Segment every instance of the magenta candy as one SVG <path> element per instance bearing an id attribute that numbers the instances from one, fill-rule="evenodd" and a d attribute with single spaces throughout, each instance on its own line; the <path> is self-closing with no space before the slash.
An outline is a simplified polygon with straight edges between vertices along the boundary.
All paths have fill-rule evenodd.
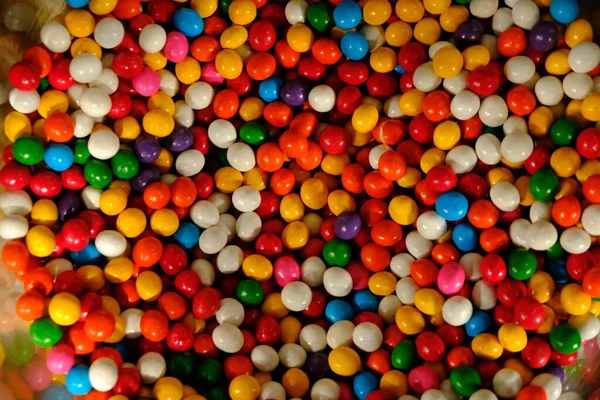
<path id="1" fill-rule="evenodd" d="M 22 374 L 29 387 L 35 391 L 41 391 L 47 388 L 51 384 L 52 378 L 52 373 L 42 361 L 32 361 L 23 368 Z"/>
<path id="2" fill-rule="evenodd" d="M 188 53 L 189 47 L 188 41 L 186 37 L 180 32 L 172 32 L 167 35 L 167 39 L 165 45 L 163 49 L 163 53 L 167 59 L 171 62 L 179 62 L 185 59 Z"/>
<path id="3" fill-rule="evenodd" d="M 274 276 L 276 281 L 279 286 L 283 287 L 287 285 L 288 283 L 299 280 L 301 272 L 300 266 L 298 264 L 294 259 L 288 256 L 283 256 L 278 259 L 274 264 Z"/>
<path id="4" fill-rule="evenodd" d="M 49 371 L 55 374 L 63 374 L 68 372 L 74 364 L 75 358 L 74 352 L 72 348 L 68 345 L 64 344 L 58 344 L 51 349 L 47 357 L 46 362 L 47 367 Z"/>
<path id="5" fill-rule="evenodd" d="M 216 68 L 216 64 L 214 62 L 210 62 L 202 67 L 201 76 L 201 80 L 209 84 L 214 87 L 221 85 L 224 81 L 224 77 L 219 74 Z"/>
<path id="6" fill-rule="evenodd" d="M 442 267 L 439 272 L 437 278 L 437 283 L 440 290 L 443 294 L 449 295 L 457 293 L 462 287 L 465 281 L 465 272 L 463 268 L 459 263 L 455 262 L 449 262 Z"/>
<path id="7" fill-rule="evenodd" d="M 439 386 L 439 379 L 437 375 L 433 369 L 427 366 L 420 366 L 415 368 L 409 373 L 408 378 L 408 382 L 411 389 L 417 393 L 421 394 L 431 389 L 437 389 Z"/>
<path id="8" fill-rule="evenodd" d="M 141 73 L 132 80 L 133 86 L 137 93 L 143 96 L 147 97 L 151 96 L 157 92 L 160 88 L 160 77 L 157 72 L 146 66 Z"/>

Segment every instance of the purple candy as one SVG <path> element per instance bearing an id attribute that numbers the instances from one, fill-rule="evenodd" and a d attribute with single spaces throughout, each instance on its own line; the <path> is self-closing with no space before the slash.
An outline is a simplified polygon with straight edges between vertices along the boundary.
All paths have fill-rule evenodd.
<path id="1" fill-rule="evenodd" d="M 565 373 L 564 369 L 560 366 L 552 362 L 551 362 L 549 363 L 548 363 L 545 369 L 547 373 L 554 375 L 559 378 L 561 382 L 564 381 L 565 377 Z"/>
<path id="2" fill-rule="evenodd" d="M 157 160 L 159 156 L 161 147 L 157 139 L 151 136 L 147 135 L 143 135 L 138 137 L 135 141 L 135 152 L 137 156 L 141 163 L 151 163 Z"/>
<path id="3" fill-rule="evenodd" d="M 299 80 L 292 80 L 282 86 L 281 91 L 280 97 L 287 105 L 292 106 L 302 106 L 307 99 L 307 90 L 305 85 Z"/>
<path id="4" fill-rule="evenodd" d="M 64 221 L 68 219 L 73 218 L 78 214 L 81 208 L 81 200 L 78 194 L 72 191 L 63 191 L 60 196 L 58 204 L 58 209 L 60 220 Z"/>
<path id="5" fill-rule="evenodd" d="M 191 131 L 186 127 L 180 126 L 175 129 L 170 135 L 163 140 L 164 146 L 169 150 L 176 153 L 182 152 L 188 149 L 192 146 L 193 142 L 193 135 Z"/>
<path id="6" fill-rule="evenodd" d="M 479 21 L 475 20 L 466 21 L 459 25 L 454 35 L 455 44 L 459 49 L 463 49 L 472 45 L 480 43 L 482 39 L 484 31 L 483 27 Z"/>
<path id="7" fill-rule="evenodd" d="M 540 52 L 547 52 L 556 46 L 558 39 L 558 29 L 555 24 L 549 21 L 543 21 L 538 23 L 530 30 L 529 35 L 529 41 L 532 47 L 536 50 Z"/>
<path id="8" fill-rule="evenodd" d="M 359 233 L 362 225 L 360 217 L 357 213 L 353 212 L 344 212 L 336 217 L 334 223 L 334 229 L 335 233 L 340 239 L 345 240 L 349 240 L 355 238 Z"/>
<path id="9" fill-rule="evenodd" d="M 318 352 L 310 355 L 307 359 L 303 367 L 309 378 L 312 383 L 320 379 L 326 378 L 330 377 L 331 373 L 328 363 L 328 358 L 326 354 Z"/>
<path id="10" fill-rule="evenodd" d="M 149 166 L 140 170 L 140 171 L 131 181 L 131 185 L 133 189 L 139 192 L 143 192 L 147 186 L 151 184 L 160 180 L 160 170 L 155 166 Z"/>

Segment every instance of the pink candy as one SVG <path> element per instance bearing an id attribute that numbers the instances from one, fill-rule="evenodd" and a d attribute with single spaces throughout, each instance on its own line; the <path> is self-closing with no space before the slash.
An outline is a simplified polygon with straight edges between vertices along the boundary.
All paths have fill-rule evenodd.
<path id="1" fill-rule="evenodd" d="M 146 66 L 139 75 L 133 78 L 132 82 L 133 86 L 137 93 L 143 96 L 147 97 L 151 96 L 157 92 L 160 88 L 160 77 L 157 72 L 152 69 Z"/>
<path id="2" fill-rule="evenodd" d="M 172 32 L 167 35 L 166 43 L 163 49 L 163 53 L 170 62 L 179 62 L 185 59 L 188 53 L 189 46 L 187 38 L 180 32 Z"/>
<path id="3" fill-rule="evenodd" d="M 274 268 L 274 276 L 276 281 L 279 286 L 284 287 L 289 283 L 300 279 L 301 270 L 299 265 L 295 260 L 288 256 L 283 256 L 275 261 Z"/>
<path id="4" fill-rule="evenodd" d="M 47 388 L 51 384 L 52 378 L 52 374 L 47 367 L 42 361 L 32 361 L 23 368 L 22 374 L 29 387 L 35 391 L 41 391 Z"/>
<path id="5" fill-rule="evenodd" d="M 427 366 L 419 366 L 410 371 L 408 378 L 408 382 L 410 387 L 417 393 L 421 394 L 431 389 L 435 389 L 439 387 L 439 379 L 437 375 L 433 369 Z"/>
<path id="6" fill-rule="evenodd" d="M 214 62 L 211 62 L 202 67 L 201 76 L 201 80 L 209 84 L 214 87 L 221 85 L 224 81 L 224 78 L 217 72 L 216 66 Z"/>
<path id="7" fill-rule="evenodd" d="M 455 262 L 449 262 L 443 266 L 440 270 L 438 274 L 437 281 L 438 286 L 440 290 L 443 294 L 449 295 L 457 293 L 462 287 L 465 281 L 465 272 L 463 268 L 459 263 Z"/>
<path id="8" fill-rule="evenodd" d="M 46 361 L 46 365 L 49 371 L 55 374 L 63 374 L 68 372 L 72 367 L 74 365 L 75 357 L 73 349 L 69 345 L 63 344 L 58 344 L 51 349 L 47 357 Z"/>

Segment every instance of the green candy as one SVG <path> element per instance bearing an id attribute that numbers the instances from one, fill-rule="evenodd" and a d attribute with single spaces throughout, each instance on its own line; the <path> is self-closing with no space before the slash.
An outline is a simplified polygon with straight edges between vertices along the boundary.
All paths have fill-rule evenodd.
<path id="1" fill-rule="evenodd" d="M 547 257 L 548 255 L 549 260 L 554 261 L 561 259 L 566 253 L 562 246 L 561 246 L 559 240 L 546 251 Z"/>
<path id="2" fill-rule="evenodd" d="M 454 1 L 458 4 L 463 4 L 461 5 L 468 4 L 472 1 L 470 0 L 456 0 Z"/>
<path id="3" fill-rule="evenodd" d="M 13 144 L 12 149 L 12 153 L 16 161 L 22 164 L 30 166 L 35 165 L 43 161 L 45 150 L 44 146 L 38 138 L 34 136 L 29 135 L 27 136 L 23 136 L 17 139 Z"/>
<path id="4" fill-rule="evenodd" d="M 219 0 L 219 6 L 221 10 L 223 13 L 228 14 L 229 7 L 233 0 Z"/>
<path id="5" fill-rule="evenodd" d="M 139 171 L 139 161 L 135 154 L 131 151 L 127 150 L 119 150 L 115 156 L 110 160 L 112 171 L 117 178 L 124 180 L 129 180 L 133 178 Z"/>
<path id="6" fill-rule="evenodd" d="M 50 86 L 49 79 L 46 77 L 40 79 L 40 83 L 38 87 L 38 91 L 41 93 L 45 92 Z"/>
<path id="7" fill-rule="evenodd" d="M 238 285 L 236 290 L 236 294 L 238 298 L 244 305 L 253 306 L 260 305 L 264 298 L 264 292 L 262 288 L 258 282 L 253 280 L 242 280 Z"/>
<path id="8" fill-rule="evenodd" d="M 75 144 L 74 155 L 74 163 L 83 165 L 88 161 L 91 155 L 88 149 L 87 141 L 82 139 L 78 139 Z"/>
<path id="9" fill-rule="evenodd" d="M 567 146 L 571 144 L 575 138 L 580 128 L 577 122 L 573 120 L 569 119 L 562 119 L 553 123 L 550 129 L 550 136 L 554 142 L 556 144 L 560 146 Z"/>
<path id="10" fill-rule="evenodd" d="M 170 375 L 182 381 L 187 380 L 192 372 L 193 368 L 193 358 L 191 354 L 185 353 L 178 353 L 169 358 L 168 365 L 169 376 Z"/>
<path id="11" fill-rule="evenodd" d="M 481 378 L 477 371 L 473 368 L 465 365 L 462 365 L 457 367 L 450 372 L 450 377 L 451 385 L 458 395 L 465 397 L 470 397 L 480 388 L 482 383 Z"/>
<path id="12" fill-rule="evenodd" d="M 396 369 L 407 369 L 412 367 L 418 359 L 417 354 L 414 343 L 409 340 L 402 340 L 398 345 L 393 348 L 391 355 L 391 362 L 392 366 Z"/>
<path id="13" fill-rule="evenodd" d="M 205 359 L 200 362 L 195 372 L 195 377 L 198 381 L 204 385 L 209 384 L 217 384 L 222 381 L 223 377 L 223 369 L 221 364 L 219 361 L 212 359 Z"/>
<path id="14" fill-rule="evenodd" d="M 4 340 L 4 346 L 6 354 L 6 360 L 16 366 L 23 366 L 33 359 L 35 352 L 34 344 L 28 335 L 21 333 L 15 333 Z"/>
<path id="15" fill-rule="evenodd" d="M 227 158 L 227 149 L 218 149 L 217 154 L 217 159 L 220 165 L 224 167 L 231 166 Z"/>
<path id="16" fill-rule="evenodd" d="M 309 5 L 306 12 L 306 17 L 310 25 L 315 29 L 320 32 L 326 32 L 330 30 L 333 25 L 333 21 L 331 11 L 327 2 L 318 2 Z"/>
<path id="17" fill-rule="evenodd" d="M 528 279 L 535 273 L 537 266 L 537 261 L 535 257 L 532 253 L 527 250 L 523 249 L 517 249 L 510 254 L 509 259 L 509 264 L 508 269 L 509 275 L 513 278 L 517 280 L 524 280 Z"/>
<path id="18" fill-rule="evenodd" d="M 257 122 L 249 122 L 241 126 L 239 133 L 241 140 L 251 145 L 259 145 L 265 142 L 269 135 L 267 128 L 263 125 Z"/>
<path id="19" fill-rule="evenodd" d="M 111 170 L 108 165 L 104 162 L 99 160 L 94 159 L 85 164 L 84 171 L 84 175 L 88 183 L 93 186 L 97 188 L 102 189 L 106 188 L 112 181 L 112 174 Z"/>
<path id="20" fill-rule="evenodd" d="M 215 386 L 209 389 L 204 392 L 204 397 L 205 397 L 209 400 L 228 400 L 229 398 L 228 394 L 227 394 L 223 388 Z"/>
<path id="21" fill-rule="evenodd" d="M 324 245 L 322 252 L 323 258 L 327 264 L 335 266 L 344 267 L 348 265 L 351 259 L 351 247 L 350 243 L 342 240 L 338 238 L 335 238 Z"/>
<path id="22" fill-rule="evenodd" d="M 552 327 L 549 336 L 549 340 L 552 347 L 562 354 L 570 354 L 576 352 L 581 345 L 582 339 L 578 330 L 566 323 L 561 323 Z"/>
<path id="23" fill-rule="evenodd" d="M 30 336 L 35 345 L 45 348 L 51 347 L 58 343 L 63 338 L 63 333 L 59 325 L 58 325 L 48 317 L 36 320 L 32 323 L 29 330 Z"/>
<path id="24" fill-rule="evenodd" d="M 530 185 L 530 190 L 535 199 L 545 203 L 550 202 L 554 198 L 559 186 L 559 180 L 556 174 L 551 169 L 540 169 L 531 176 Z"/>

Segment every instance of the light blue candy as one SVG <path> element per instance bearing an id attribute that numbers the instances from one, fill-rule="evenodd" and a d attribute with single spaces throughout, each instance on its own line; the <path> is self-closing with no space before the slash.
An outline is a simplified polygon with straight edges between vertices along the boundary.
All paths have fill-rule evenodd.
<path id="1" fill-rule="evenodd" d="M 491 324 L 491 320 L 489 316 L 485 312 L 481 311 L 476 311 L 465 325 L 465 331 L 469 337 L 474 337 L 486 331 Z"/>
<path id="2" fill-rule="evenodd" d="M 67 5 L 73 8 L 82 8 L 88 5 L 89 1 L 90 0 L 66 0 Z"/>
<path id="3" fill-rule="evenodd" d="M 353 389 L 355 394 L 360 400 L 364 400 L 370 393 L 378 389 L 379 385 L 379 381 L 377 377 L 372 372 L 368 371 L 362 371 L 355 376 L 353 383 Z"/>
<path id="4" fill-rule="evenodd" d="M 343 300 L 339 299 L 335 299 L 328 303 L 325 309 L 325 315 L 328 320 L 333 323 L 343 320 L 351 320 L 354 316 L 354 311 L 351 305 L 347 302 Z"/>
<path id="5" fill-rule="evenodd" d="M 460 251 L 467 252 L 473 251 L 476 247 L 478 242 L 476 229 L 468 223 L 461 223 L 455 227 L 452 233 L 452 238 L 455 245 Z"/>
<path id="6" fill-rule="evenodd" d="M 180 246 L 186 249 L 190 249 L 199 243 L 198 242 L 200 235 L 200 229 L 194 224 L 188 221 L 183 221 L 173 236 Z"/>
<path id="7" fill-rule="evenodd" d="M 362 11 L 359 5 L 355 1 L 349 0 L 345 0 L 338 4 L 335 8 L 333 12 L 333 18 L 335 23 L 340 29 L 347 30 L 353 29 L 359 25 L 362 19 Z"/>
<path id="8" fill-rule="evenodd" d="M 283 79 L 279 77 L 271 77 L 261 82 L 259 86 L 259 95 L 261 99 L 268 103 L 272 102 L 276 100 L 280 97 L 280 93 L 283 83 Z"/>
<path id="9" fill-rule="evenodd" d="M 82 364 L 78 364 L 73 367 L 67 374 L 65 381 L 65 385 L 67 389 L 71 394 L 78 395 L 83 395 L 89 392 L 92 388 L 89 377 L 89 366 Z"/>
<path id="10" fill-rule="evenodd" d="M 364 58 L 367 54 L 368 50 L 368 42 L 364 36 L 357 32 L 347 32 L 342 38 L 340 43 L 340 47 L 344 55 L 348 58 L 352 60 L 360 60 Z"/>
<path id="11" fill-rule="evenodd" d="M 194 37 L 198 36 L 202 33 L 204 26 L 203 20 L 200 16 L 195 10 L 188 8 L 182 8 L 177 10 L 173 18 L 173 22 L 176 28 L 183 34 L 187 37 Z"/>
<path id="12" fill-rule="evenodd" d="M 362 290 L 354 293 L 353 300 L 353 304 L 356 309 L 360 312 L 367 311 L 377 311 L 379 303 L 379 300 L 376 295 L 375 295 L 368 290 Z"/>
<path id="13" fill-rule="evenodd" d="M 578 17 L 580 10 L 577 0 L 553 0 L 550 4 L 549 10 L 552 17 L 558 22 L 562 24 L 568 24 L 574 21 Z"/>
<path id="14" fill-rule="evenodd" d="M 49 168 L 55 171 L 61 172 L 66 170 L 72 166 L 74 159 L 73 151 L 66 145 L 62 144 L 50 144 L 46 149 L 44 156 L 44 161 Z"/>
<path id="15" fill-rule="evenodd" d="M 100 260 L 102 256 L 101 255 L 95 246 L 93 242 L 90 242 L 83 250 L 76 252 L 70 252 L 69 256 L 72 262 L 77 265 L 95 264 L 95 262 Z"/>
<path id="16" fill-rule="evenodd" d="M 437 199 L 435 203 L 436 212 L 441 216 L 448 221 L 457 221 L 463 218 L 467 215 L 468 207 L 468 201 L 464 195 L 456 191 L 449 191 L 441 194 Z"/>
<path id="17" fill-rule="evenodd" d="M 50 385 L 44 392 L 40 400 L 72 400 L 73 396 L 69 392 L 65 386 L 61 385 Z"/>

